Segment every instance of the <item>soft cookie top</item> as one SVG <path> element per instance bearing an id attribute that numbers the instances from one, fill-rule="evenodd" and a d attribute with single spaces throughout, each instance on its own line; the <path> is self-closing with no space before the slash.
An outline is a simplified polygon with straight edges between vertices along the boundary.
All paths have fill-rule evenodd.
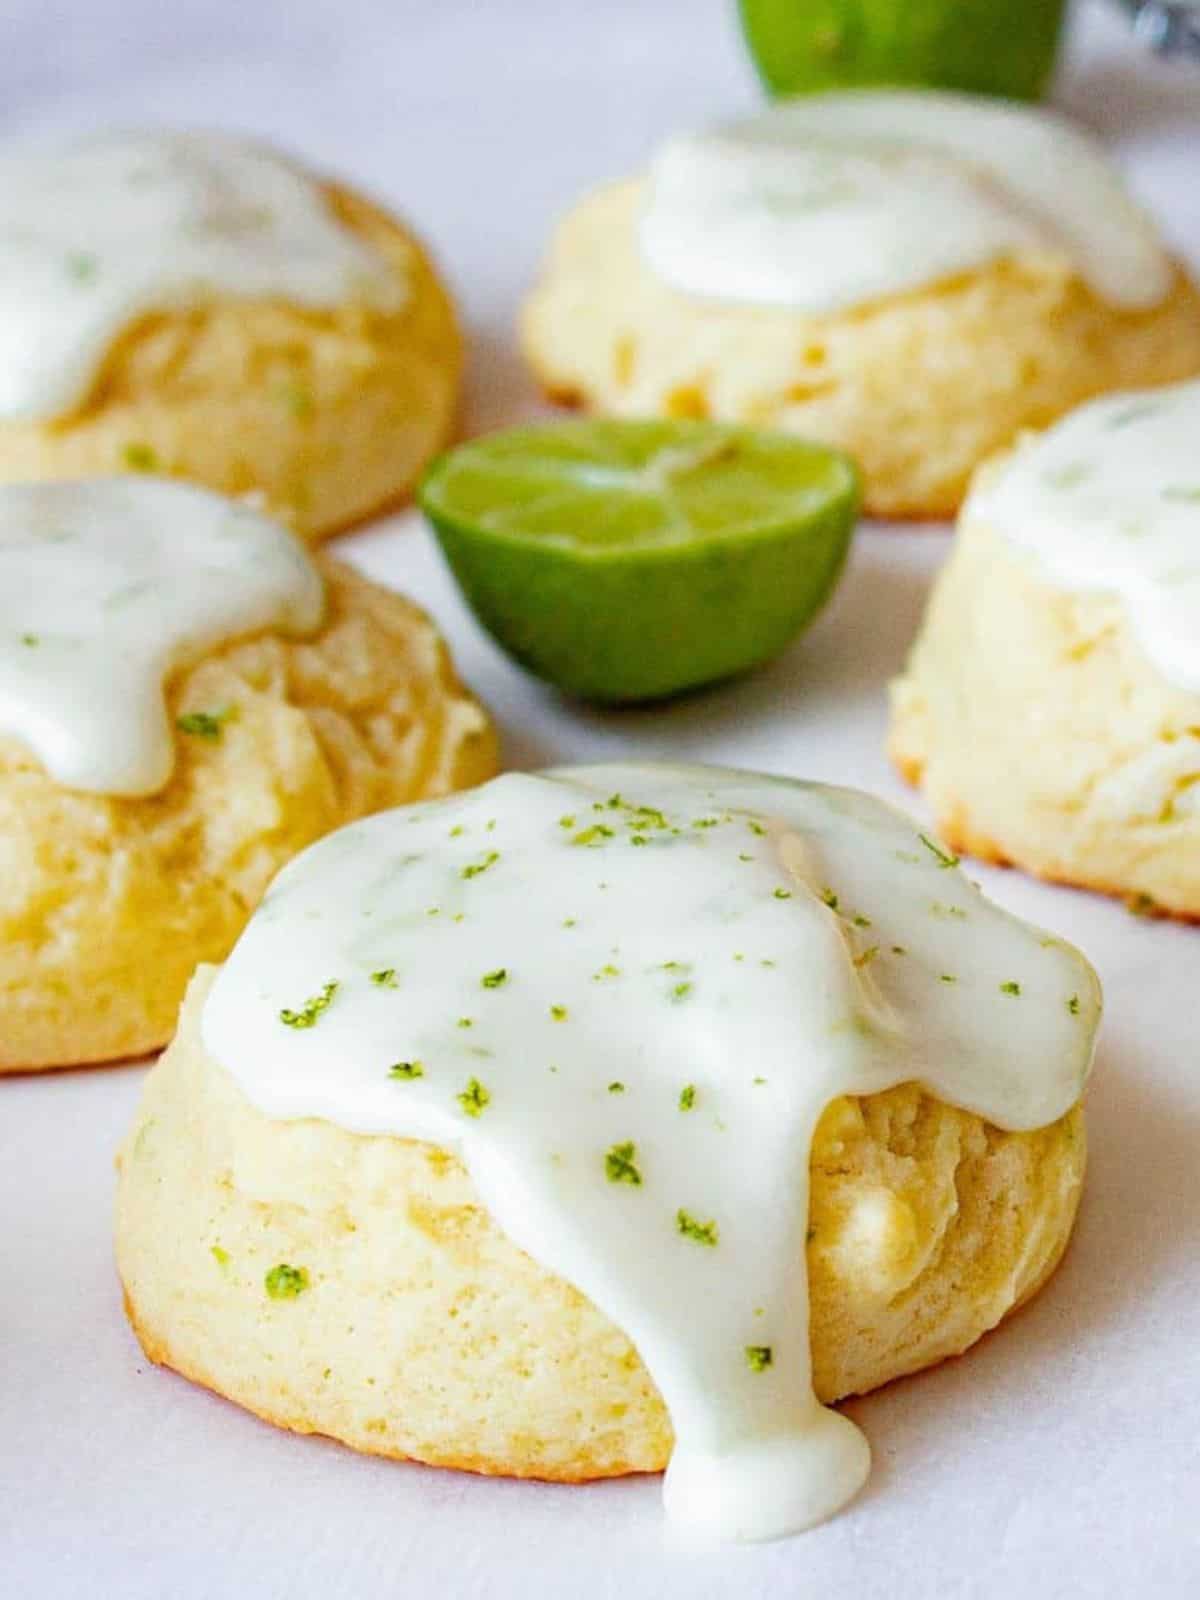
<path id="1" fill-rule="evenodd" d="M 0 487 L 0 732 L 20 742 L 65 786 L 116 796 L 154 794 L 171 778 L 175 747 L 163 693 L 167 675 L 218 645 L 261 629 L 306 633 L 320 626 L 324 601 L 323 581 L 310 559 L 287 530 L 248 506 L 192 486 L 160 479 L 134 478 Z"/>
<path id="2" fill-rule="evenodd" d="M 639 237 L 650 270 L 673 287 L 697 296 L 786 307 L 817 315 L 908 291 L 1029 251 L 1063 255 L 1097 295 L 1118 308 L 1147 309 L 1165 300 L 1173 272 L 1152 223 L 1131 199 L 1098 142 L 1048 111 L 946 91 L 860 90 L 802 96 L 733 124 L 668 142 L 653 164 Z"/>
<path id="3" fill-rule="evenodd" d="M 1071 590 L 1115 593 L 1123 602 L 1141 647 L 1165 679 L 1185 690 L 1200 693 L 1200 381 L 1157 390 L 1110 396 L 1080 408 L 983 476 L 963 514 L 984 524 L 1030 554 L 1055 586 Z"/>
<path id="4" fill-rule="evenodd" d="M 66 413 L 85 399 L 112 344 L 126 328 L 150 313 L 202 306 L 218 298 L 275 299 L 317 309 L 358 301 L 393 310 L 406 299 L 407 287 L 400 272 L 334 216 L 320 184 L 266 147 L 227 134 L 150 131 L 95 136 L 55 150 L 13 150 L 0 157 L 0 420 L 43 420 Z"/>
<path id="5" fill-rule="evenodd" d="M 886 806 L 852 791 L 703 767 L 608 766 L 504 777 L 459 798 L 392 811 L 332 835 L 284 869 L 215 982 L 202 1017 L 205 1046 L 263 1112 L 278 1119 L 320 1117 L 353 1131 L 424 1139 L 459 1150 L 493 1216 L 520 1247 L 582 1290 L 632 1337 L 670 1411 L 677 1443 L 665 1488 L 675 1519 L 729 1537 L 771 1537 L 819 1521 L 853 1493 L 867 1471 L 867 1446 L 850 1423 L 817 1405 L 810 1376 L 805 1246 L 810 1141 L 830 1101 L 917 1080 L 938 1096 L 1012 1130 L 1048 1125 L 1075 1105 L 1089 1072 L 1100 999 L 1094 974 L 1079 953 L 989 905 L 939 846 Z"/>

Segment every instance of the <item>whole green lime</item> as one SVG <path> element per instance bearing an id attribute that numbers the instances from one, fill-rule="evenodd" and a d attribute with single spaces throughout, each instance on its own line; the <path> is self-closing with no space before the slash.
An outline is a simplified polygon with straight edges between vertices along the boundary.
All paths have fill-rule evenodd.
<path id="1" fill-rule="evenodd" d="M 739 0 L 743 29 L 763 81 L 773 94 L 784 95 L 847 87 L 875 85 L 931 86 L 1031 100 L 1041 96 L 1052 72 L 1067 0 Z"/>
<path id="2" fill-rule="evenodd" d="M 746 671 L 778 653 L 813 617 L 837 582 L 860 505 L 858 475 L 847 457 L 797 438 L 749 428 L 690 421 L 585 420 L 507 430 L 460 446 L 431 466 L 418 497 L 468 603 L 497 641 L 530 671 L 581 698 L 609 704 L 661 698 Z"/>

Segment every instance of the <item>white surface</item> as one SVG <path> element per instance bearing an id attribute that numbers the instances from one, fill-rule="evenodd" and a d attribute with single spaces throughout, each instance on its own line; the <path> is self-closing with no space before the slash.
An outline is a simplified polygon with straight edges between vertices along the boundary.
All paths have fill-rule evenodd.
<path id="1" fill-rule="evenodd" d="M 982 871 L 996 898 L 1081 943 L 1106 978 L 1109 1010 L 1091 1108 L 1093 1167 L 1076 1243 L 1052 1286 L 1008 1328 L 962 1359 L 847 1407 L 872 1440 L 876 1467 L 864 1496 L 837 1520 L 792 1543 L 691 1557 L 665 1547 L 657 1482 L 630 1481 L 577 1489 L 478 1480 L 359 1458 L 329 1443 L 286 1436 L 144 1362 L 124 1325 L 110 1258 L 111 1155 L 138 1093 L 139 1067 L 0 1083 L 0 1595 L 52 1600 L 105 1595 L 124 1600 L 371 1600 L 377 1595 L 599 1600 L 852 1594 L 856 1597 L 1191 1596 L 1200 1591 L 1200 1077 L 1191 1004 L 1200 970 L 1200 932 L 1137 922 L 1115 904 Z M 529 402 L 509 336 L 513 309 L 553 216 L 585 182 L 627 169 L 673 124 L 741 109 L 754 94 L 724 0 L 491 0 L 220 2 L 7 0 L 0 74 L 0 110 L 10 131 L 151 118 L 242 126 L 272 134 L 405 206 L 438 245 L 460 288 L 476 336 L 473 424 L 505 421 Z M 402 519 L 353 543 L 367 567 L 425 600 L 448 627 L 464 671 L 500 714 L 510 763 L 652 754 L 735 761 L 862 785 L 902 799 L 881 755 L 884 679 L 899 666 L 945 540 L 938 532 L 870 533 L 860 539 L 847 581 L 817 628 L 769 672 L 665 712 L 603 715 L 568 710 L 505 663 L 464 614 L 423 530 Z M 1200 258 L 1200 76 L 1155 67 L 1124 51 L 1119 30 L 1095 13 L 1066 78 L 1065 100 L 1098 127 L 1121 131 L 1122 155 L 1173 236 Z"/>

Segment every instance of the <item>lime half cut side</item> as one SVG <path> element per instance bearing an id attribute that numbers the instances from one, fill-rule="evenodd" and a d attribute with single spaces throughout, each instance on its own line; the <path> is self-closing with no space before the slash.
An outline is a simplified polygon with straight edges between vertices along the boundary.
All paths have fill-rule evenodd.
<path id="1" fill-rule="evenodd" d="M 471 609 L 504 649 L 533 673 L 583 699 L 612 704 L 657 699 L 745 672 L 775 655 L 810 622 L 830 593 L 844 562 L 859 507 L 859 475 L 845 455 L 785 435 L 705 422 L 585 420 L 513 429 L 464 444 L 434 463 L 418 492 L 420 502 Z"/>

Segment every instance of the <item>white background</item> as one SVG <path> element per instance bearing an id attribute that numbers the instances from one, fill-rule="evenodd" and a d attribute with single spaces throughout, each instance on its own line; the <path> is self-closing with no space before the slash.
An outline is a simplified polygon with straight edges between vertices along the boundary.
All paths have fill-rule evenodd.
<path id="1" fill-rule="evenodd" d="M 1041 1299 L 966 1357 L 848 1407 L 874 1443 L 874 1475 L 859 1501 L 831 1524 L 790 1543 L 698 1557 L 666 1547 L 654 1479 L 572 1489 L 480 1480 L 358 1457 L 329 1442 L 284 1435 L 144 1361 L 124 1323 L 109 1250 L 113 1151 L 139 1093 L 139 1066 L 0 1082 L 0 1594 L 18 1600 L 111 1595 L 118 1600 L 371 1600 L 375 1596 L 643 1599 L 678 1596 L 1179 1596 L 1200 1594 L 1200 931 L 1140 922 L 1109 902 L 984 871 L 997 899 L 1082 943 L 1106 979 L 1109 1011 L 1091 1104 L 1092 1170 L 1076 1244 Z M 726 0 L 124 0 L 4 0 L 0 8 L 0 118 L 7 134 L 140 120 L 225 125 L 261 132 L 396 203 L 430 238 L 460 293 L 475 345 L 469 422 L 478 429 L 519 416 L 533 401 L 512 346 L 512 317 L 553 218 L 586 184 L 632 169 L 667 130 L 749 104 L 756 93 Z M 661 711 L 604 716 L 568 708 L 509 666 L 466 616 L 423 529 L 410 515 L 341 546 L 381 577 L 416 594 L 445 624 L 466 675 L 498 713 L 511 765 L 613 754 L 723 760 L 858 784 L 905 799 L 881 756 L 885 680 L 899 667 L 946 540 L 943 530 L 864 532 L 836 601 L 808 637 L 758 678 Z M 1096 0 L 1080 14 L 1058 98 L 1107 136 L 1175 242 L 1200 264 L 1200 69 L 1162 69 L 1132 49 L 1114 15 Z"/>

